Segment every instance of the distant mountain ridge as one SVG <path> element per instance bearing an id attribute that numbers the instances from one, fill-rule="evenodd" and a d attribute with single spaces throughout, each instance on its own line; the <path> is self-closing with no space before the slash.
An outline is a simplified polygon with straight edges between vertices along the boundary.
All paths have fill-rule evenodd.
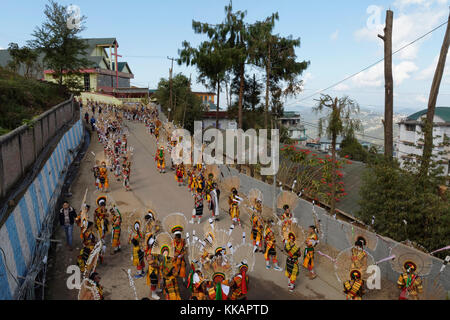
<path id="1" fill-rule="evenodd" d="M 369 107 L 362 107 L 356 118 L 360 119 L 362 123 L 363 131 L 356 136 L 361 141 L 365 141 L 382 146 L 384 143 L 384 132 L 382 120 L 384 119 L 384 113 L 373 107 L 367 106 Z M 304 124 L 306 129 L 306 133 L 310 138 L 314 138 L 318 137 L 318 121 L 321 115 L 314 112 L 311 107 L 303 107 L 299 106 L 294 109 L 286 110 L 287 111 L 295 111 L 300 113 L 302 124 Z M 396 124 L 408 116 L 418 111 L 417 109 L 400 108 L 394 112 L 394 141 L 399 133 L 399 126 Z"/>

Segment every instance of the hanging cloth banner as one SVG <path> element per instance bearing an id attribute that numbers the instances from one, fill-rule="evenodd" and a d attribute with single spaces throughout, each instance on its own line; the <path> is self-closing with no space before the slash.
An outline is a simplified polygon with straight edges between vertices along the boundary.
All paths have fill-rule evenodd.
<path id="1" fill-rule="evenodd" d="M 449 250 L 450 249 L 450 245 L 445 247 L 444 247 L 440 249 L 434 251 L 429 254 L 434 254 L 434 253 L 446 250 Z"/>
<path id="2" fill-rule="evenodd" d="M 377 265 L 382 262 L 389 261 L 394 259 L 397 257 L 394 255 L 392 255 L 390 256 L 380 260 L 379 261 L 375 263 Z"/>
<path id="3" fill-rule="evenodd" d="M 336 259 L 334 259 L 326 254 L 322 253 L 321 251 L 317 251 L 318 254 L 325 257 L 329 259 L 335 263 L 336 261 Z"/>

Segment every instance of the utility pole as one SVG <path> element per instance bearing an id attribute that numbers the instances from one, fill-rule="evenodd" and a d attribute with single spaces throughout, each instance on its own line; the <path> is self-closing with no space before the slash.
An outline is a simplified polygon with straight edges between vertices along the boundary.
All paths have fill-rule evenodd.
<path id="1" fill-rule="evenodd" d="M 432 155 L 433 143 L 433 121 L 435 113 L 436 104 L 439 91 L 440 85 L 445 67 L 446 59 L 449 50 L 450 42 L 450 14 L 449 17 L 446 31 L 441 49 L 439 60 L 437 65 L 432 84 L 428 104 L 428 108 L 426 120 L 424 130 L 424 146 L 421 166 L 420 170 L 421 176 L 426 176 L 428 173 L 430 161 Z"/>
<path id="2" fill-rule="evenodd" d="M 393 11 L 387 9 L 386 14 L 386 25 L 384 29 L 384 36 L 378 34 L 378 37 L 384 41 L 384 62 L 385 84 L 385 117 L 383 122 L 384 126 L 384 146 L 385 150 L 384 154 L 386 159 L 391 160 L 393 156 L 393 87 L 392 64 L 392 40 L 393 18 Z"/>
<path id="3" fill-rule="evenodd" d="M 176 58 L 172 58 L 168 56 L 167 57 L 170 61 L 171 59 L 171 67 L 169 71 L 169 85 L 170 89 L 169 107 L 168 120 L 170 123 L 170 114 L 173 108 L 172 95 L 172 80 L 173 66 L 173 62 L 175 59 Z"/>

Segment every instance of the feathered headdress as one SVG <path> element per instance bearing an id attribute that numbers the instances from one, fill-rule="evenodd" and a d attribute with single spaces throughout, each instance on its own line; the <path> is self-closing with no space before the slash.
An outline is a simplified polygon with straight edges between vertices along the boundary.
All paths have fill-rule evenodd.
<path id="1" fill-rule="evenodd" d="M 98 197 L 96 201 L 96 204 L 99 206 L 106 205 L 106 203 L 107 197 L 103 195 L 102 195 Z"/>
<path id="2" fill-rule="evenodd" d="M 417 274 L 421 276 L 429 275 L 433 264 L 431 256 L 414 248 L 409 247 L 403 244 L 398 244 L 391 249 L 391 255 L 395 255 L 395 259 L 391 260 L 390 262 L 393 270 L 397 271 L 399 273 L 405 272 L 409 268 Z"/>
<path id="3" fill-rule="evenodd" d="M 366 271 L 367 266 L 375 264 L 375 261 L 372 255 L 366 251 L 365 252 L 367 256 L 367 265 L 359 269 L 352 267 L 353 262 L 352 259 L 352 246 L 339 252 L 336 258 L 334 266 L 336 275 L 339 281 L 342 283 L 349 280 L 349 273 L 353 270 L 360 270 L 363 280 L 366 280 L 369 275 Z"/>
<path id="4" fill-rule="evenodd" d="M 281 228 L 281 233 L 283 237 L 286 241 L 290 241 L 289 240 L 292 235 L 294 237 L 294 241 L 298 248 L 302 246 L 306 239 L 306 234 L 303 228 L 296 223 L 293 222 L 289 224 L 285 224 L 279 228 Z"/>
<path id="5" fill-rule="evenodd" d="M 152 254 L 160 255 L 164 255 L 165 252 L 167 252 L 167 256 L 171 256 L 174 252 L 172 240 L 170 236 L 167 232 L 162 232 L 156 236 L 156 239 L 153 245 L 152 252 Z"/>
<path id="6" fill-rule="evenodd" d="M 181 234 L 185 229 L 187 224 L 187 220 L 184 214 L 180 213 L 172 213 L 165 217 L 163 221 L 163 227 L 165 231 L 172 235 L 172 237 L 176 235 L 177 234 Z"/>
<path id="7" fill-rule="evenodd" d="M 286 205 L 288 205 L 291 211 L 292 212 L 297 206 L 299 200 L 297 195 L 294 193 L 290 191 L 283 191 L 278 195 L 277 200 L 277 208 L 282 209 Z"/>
<path id="8" fill-rule="evenodd" d="M 97 286 L 94 281 L 88 278 L 84 278 L 82 282 L 80 288 L 78 296 L 78 300 L 100 300 L 100 295 Z"/>
<path id="9" fill-rule="evenodd" d="M 86 262 L 84 274 L 84 278 L 88 278 L 95 269 L 97 265 L 97 262 L 101 252 L 102 248 L 102 241 L 98 241 L 95 245 Z"/>
<path id="10" fill-rule="evenodd" d="M 259 189 L 253 188 L 249 191 L 248 195 L 248 199 L 250 203 L 250 205 L 254 206 L 257 201 L 261 202 L 262 204 L 263 200 L 263 196 L 262 192 Z"/>
<path id="11" fill-rule="evenodd" d="M 232 256 L 234 249 L 231 236 L 231 232 L 233 231 L 233 227 L 226 231 L 217 227 L 215 222 L 213 222 L 208 224 L 204 224 L 204 239 L 199 243 L 203 246 L 205 251 L 210 255 L 215 255 L 219 253 L 223 255 Z"/>
<path id="12" fill-rule="evenodd" d="M 352 225 L 347 229 L 346 234 L 347 239 L 349 243 L 349 245 L 353 246 L 354 245 L 356 241 L 360 240 L 363 244 L 364 248 L 367 248 L 373 251 L 376 249 L 378 241 L 378 237 L 373 233 L 359 227 L 354 226 Z"/>
<path id="13" fill-rule="evenodd" d="M 230 260 L 220 258 L 216 258 L 209 262 L 204 264 L 202 270 L 205 279 L 213 282 L 227 280 L 231 280 L 233 276 L 233 269 Z"/>
<path id="14" fill-rule="evenodd" d="M 251 244 L 245 243 L 247 244 L 242 244 L 238 246 L 235 250 L 233 254 L 233 263 L 234 273 L 241 273 L 242 269 L 242 268 L 246 268 L 247 273 L 248 272 L 252 272 L 254 267 L 255 261 L 255 256 L 254 252 L 253 247 Z"/>

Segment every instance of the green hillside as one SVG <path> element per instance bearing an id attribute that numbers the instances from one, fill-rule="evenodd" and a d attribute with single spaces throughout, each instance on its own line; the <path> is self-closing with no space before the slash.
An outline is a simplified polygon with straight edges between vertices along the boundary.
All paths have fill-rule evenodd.
<path id="1" fill-rule="evenodd" d="M 4 134 L 16 128 L 61 102 L 68 99 L 70 95 L 66 90 L 60 88 L 54 84 L 34 79 L 27 79 L 23 77 L 5 70 L 0 67 L 0 135 Z"/>

